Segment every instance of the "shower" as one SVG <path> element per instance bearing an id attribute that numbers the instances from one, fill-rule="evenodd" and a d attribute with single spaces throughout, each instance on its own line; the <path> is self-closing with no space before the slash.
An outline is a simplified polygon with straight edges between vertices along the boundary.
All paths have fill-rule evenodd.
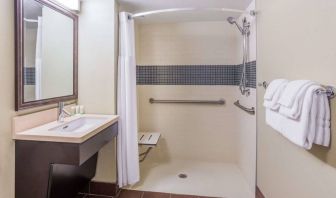
<path id="1" fill-rule="evenodd" d="M 237 22 L 236 18 L 232 17 L 228 17 L 227 20 L 230 24 L 235 24 L 243 36 L 243 68 L 241 77 L 239 85 L 239 88 L 242 95 L 244 95 L 249 96 L 250 92 L 250 91 L 247 87 L 246 70 L 246 66 L 248 59 L 248 47 L 247 45 L 248 39 L 250 32 L 250 23 L 248 22 L 247 21 L 245 16 L 243 20 L 242 21 L 242 26 L 240 26 Z"/>

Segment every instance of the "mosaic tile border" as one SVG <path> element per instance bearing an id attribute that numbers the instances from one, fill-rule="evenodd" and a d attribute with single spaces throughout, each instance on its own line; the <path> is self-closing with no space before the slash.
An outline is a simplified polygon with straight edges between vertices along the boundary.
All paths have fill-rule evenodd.
<path id="1" fill-rule="evenodd" d="M 24 85 L 35 85 L 35 68 L 33 67 L 24 67 Z"/>
<path id="2" fill-rule="evenodd" d="M 242 64 L 240 65 L 166 65 L 162 66 L 150 65 L 137 65 L 137 84 L 140 85 L 239 85 L 242 69 Z M 251 62 L 247 63 L 246 73 L 248 84 L 247 82 L 248 87 L 252 88 L 256 88 L 256 60 Z"/>

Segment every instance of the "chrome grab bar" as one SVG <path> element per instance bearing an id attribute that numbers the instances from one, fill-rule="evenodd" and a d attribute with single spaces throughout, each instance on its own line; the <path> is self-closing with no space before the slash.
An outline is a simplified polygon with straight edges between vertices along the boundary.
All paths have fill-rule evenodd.
<path id="1" fill-rule="evenodd" d="M 255 108 L 253 107 L 249 108 L 245 107 L 240 104 L 239 100 L 238 99 L 235 103 L 234 101 L 234 105 L 246 112 L 252 115 L 255 115 Z"/>
<path id="2" fill-rule="evenodd" d="M 156 103 L 163 103 L 180 104 L 206 104 L 219 105 L 223 105 L 225 104 L 225 100 L 224 99 L 216 100 L 157 100 L 153 98 L 150 98 L 149 101 L 151 104 Z"/>

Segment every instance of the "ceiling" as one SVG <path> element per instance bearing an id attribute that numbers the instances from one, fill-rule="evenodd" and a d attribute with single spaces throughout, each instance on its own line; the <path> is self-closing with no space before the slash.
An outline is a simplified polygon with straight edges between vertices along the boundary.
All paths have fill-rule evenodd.
<path id="1" fill-rule="evenodd" d="M 224 8 L 244 10 L 248 7 L 252 0 L 118 0 L 120 6 L 120 10 L 129 12 L 134 13 L 156 10 L 168 9 L 173 8 L 199 8 L 203 9 L 210 8 Z M 229 16 L 237 17 L 240 15 L 236 13 L 225 12 L 211 11 L 185 11 L 181 12 L 174 12 L 149 15 L 143 18 L 139 18 L 135 21 L 142 23 L 161 23 L 178 22 L 201 21 L 221 21 L 225 20 Z"/>

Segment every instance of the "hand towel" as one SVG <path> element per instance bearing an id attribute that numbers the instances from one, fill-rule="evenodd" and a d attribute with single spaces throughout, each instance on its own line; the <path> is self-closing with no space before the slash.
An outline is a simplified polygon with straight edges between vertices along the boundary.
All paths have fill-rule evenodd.
<path id="1" fill-rule="evenodd" d="M 277 91 L 279 87 L 285 83 L 288 83 L 288 80 L 286 79 L 275 79 L 277 80 L 273 80 L 268 86 L 265 93 L 264 98 L 266 100 L 272 100 L 273 97 Z"/>
<path id="2" fill-rule="evenodd" d="M 301 114 L 303 101 L 305 97 L 308 88 L 313 85 L 317 85 L 318 84 L 312 81 L 304 81 L 298 82 L 292 81 L 295 83 L 288 83 L 288 84 L 281 97 L 279 101 L 280 105 L 280 111 L 279 109 L 280 114 L 281 114 L 288 117 L 292 119 L 298 119 L 300 115 Z M 292 105 L 293 106 L 289 107 L 282 105 L 281 101 L 287 100 L 288 99 L 292 101 Z M 293 87 L 297 88 L 297 90 L 296 94 L 292 94 L 286 95 L 286 89 L 287 91 L 289 90 L 293 91 L 294 89 Z M 292 87 L 291 87 L 289 86 L 294 86 Z M 301 86 L 296 86 L 299 85 Z"/>
<path id="3" fill-rule="evenodd" d="M 324 110 L 327 112 L 325 112 L 324 127 L 324 136 L 322 145 L 326 147 L 330 146 L 331 134 L 331 115 L 330 108 L 329 99 L 327 95 L 324 95 L 323 98 L 325 102 L 324 101 L 325 106 Z"/>
<path id="4" fill-rule="evenodd" d="M 274 83 L 273 82 L 275 81 L 272 81 L 272 82 L 268 88 L 267 87 L 266 92 L 264 97 L 264 102 L 263 104 L 265 107 L 275 111 L 279 110 L 280 106 L 281 105 L 277 102 L 280 98 L 282 93 L 286 86 L 288 82 L 288 80 L 280 79 L 279 80 Z M 270 100 L 265 98 L 271 98 Z"/>
<path id="5" fill-rule="evenodd" d="M 285 107 L 290 108 L 292 107 L 295 99 L 297 95 L 301 88 L 307 84 L 308 83 L 309 83 L 313 81 L 305 80 L 296 80 L 288 83 L 283 93 L 281 98 L 279 100 L 280 105 Z"/>
<path id="6" fill-rule="evenodd" d="M 330 118 L 331 120 L 330 114 L 330 110 L 329 101 L 328 97 L 324 94 L 320 94 L 319 96 L 318 94 L 320 100 L 319 103 L 318 107 L 319 111 L 317 118 L 316 135 L 314 141 L 315 144 L 326 146 L 326 147 L 329 146 L 330 142 L 330 132 L 331 134 L 330 127 Z"/>

